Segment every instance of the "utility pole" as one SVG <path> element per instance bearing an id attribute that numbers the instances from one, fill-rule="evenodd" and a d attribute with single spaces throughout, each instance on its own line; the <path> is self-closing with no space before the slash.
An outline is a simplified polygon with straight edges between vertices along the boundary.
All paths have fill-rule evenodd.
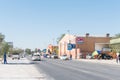
<path id="1" fill-rule="evenodd" d="M 71 44 L 70 35 L 70 30 L 68 30 L 68 34 L 69 38 L 68 44 Z M 71 54 L 71 50 L 69 50 L 69 57 Z"/>
<path id="2" fill-rule="evenodd" d="M 69 40 L 69 44 L 70 42 L 70 30 L 68 30 Z"/>

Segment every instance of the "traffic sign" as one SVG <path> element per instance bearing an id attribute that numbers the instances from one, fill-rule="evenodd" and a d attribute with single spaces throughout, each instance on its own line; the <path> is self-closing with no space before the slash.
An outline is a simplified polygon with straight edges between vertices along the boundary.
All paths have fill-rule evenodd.
<path id="1" fill-rule="evenodd" d="M 68 50 L 72 50 L 72 48 L 73 48 L 71 43 L 68 43 L 67 46 Z"/>

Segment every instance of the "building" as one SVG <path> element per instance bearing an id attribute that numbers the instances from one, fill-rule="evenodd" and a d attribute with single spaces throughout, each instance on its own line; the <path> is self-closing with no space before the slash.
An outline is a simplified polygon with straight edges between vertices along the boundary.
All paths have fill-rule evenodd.
<path id="1" fill-rule="evenodd" d="M 84 36 L 78 36 L 66 34 L 59 42 L 59 56 L 64 55 L 62 54 L 67 54 L 69 57 L 71 53 L 72 54 L 72 58 L 76 59 L 81 57 L 79 56 L 82 55 L 83 55 L 85 59 L 86 54 L 90 54 L 94 51 L 97 50 L 101 51 L 103 50 L 107 50 L 108 47 L 109 49 L 109 45 L 111 37 L 109 37 L 109 34 L 107 34 L 104 36 L 90 36 L 89 33 L 85 33 L 87 34 Z M 73 48 L 70 50 L 69 49 L 69 43 L 70 45 L 71 43 Z M 75 46 L 74 48 L 73 46 L 74 44 Z"/>
<path id="2" fill-rule="evenodd" d="M 49 44 L 47 49 L 47 53 L 54 53 L 58 54 L 58 46 L 55 46 L 51 44 Z"/>
<path id="3" fill-rule="evenodd" d="M 120 38 L 114 38 L 110 40 L 110 47 L 111 47 L 113 52 L 120 52 Z"/>

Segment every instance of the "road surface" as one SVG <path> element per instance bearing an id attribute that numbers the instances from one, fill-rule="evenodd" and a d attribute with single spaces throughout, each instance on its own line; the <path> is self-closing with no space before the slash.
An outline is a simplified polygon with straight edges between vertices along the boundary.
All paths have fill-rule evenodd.
<path id="1" fill-rule="evenodd" d="M 65 61 L 57 59 L 43 59 L 42 61 L 38 61 L 34 62 L 37 68 L 37 69 L 41 71 L 41 70 L 46 74 L 50 76 L 55 80 L 120 80 L 120 66 L 113 65 L 107 64 L 92 63 L 80 61 L 72 60 Z"/>

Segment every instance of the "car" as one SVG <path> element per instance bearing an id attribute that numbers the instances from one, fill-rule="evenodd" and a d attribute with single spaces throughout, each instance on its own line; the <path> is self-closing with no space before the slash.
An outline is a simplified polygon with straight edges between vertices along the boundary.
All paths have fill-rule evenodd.
<path id="1" fill-rule="evenodd" d="M 92 55 L 91 54 L 87 54 L 86 57 L 86 59 L 92 59 Z"/>
<path id="2" fill-rule="evenodd" d="M 40 53 L 33 53 L 32 57 L 32 61 L 41 61 L 41 57 Z"/>
<path id="3" fill-rule="evenodd" d="M 47 58 L 48 54 L 44 53 L 43 56 L 45 58 Z"/>
<path id="4" fill-rule="evenodd" d="M 17 59 L 18 59 L 19 61 L 20 57 L 19 53 L 13 53 L 12 56 L 12 60 Z"/>
<path id="5" fill-rule="evenodd" d="M 65 60 L 69 60 L 68 56 L 66 54 L 61 56 L 60 55 L 60 59 Z"/>
<path id="6" fill-rule="evenodd" d="M 97 56 L 99 56 L 98 59 L 109 59 L 107 60 L 113 59 L 113 57 L 107 54 L 103 53 L 99 55 Z"/>
<path id="7" fill-rule="evenodd" d="M 51 55 L 49 54 L 48 53 L 47 58 L 51 58 Z"/>
<path id="8" fill-rule="evenodd" d="M 57 59 L 58 59 L 58 55 L 54 54 L 50 56 L 52 57 L 50 58 Z"/>

